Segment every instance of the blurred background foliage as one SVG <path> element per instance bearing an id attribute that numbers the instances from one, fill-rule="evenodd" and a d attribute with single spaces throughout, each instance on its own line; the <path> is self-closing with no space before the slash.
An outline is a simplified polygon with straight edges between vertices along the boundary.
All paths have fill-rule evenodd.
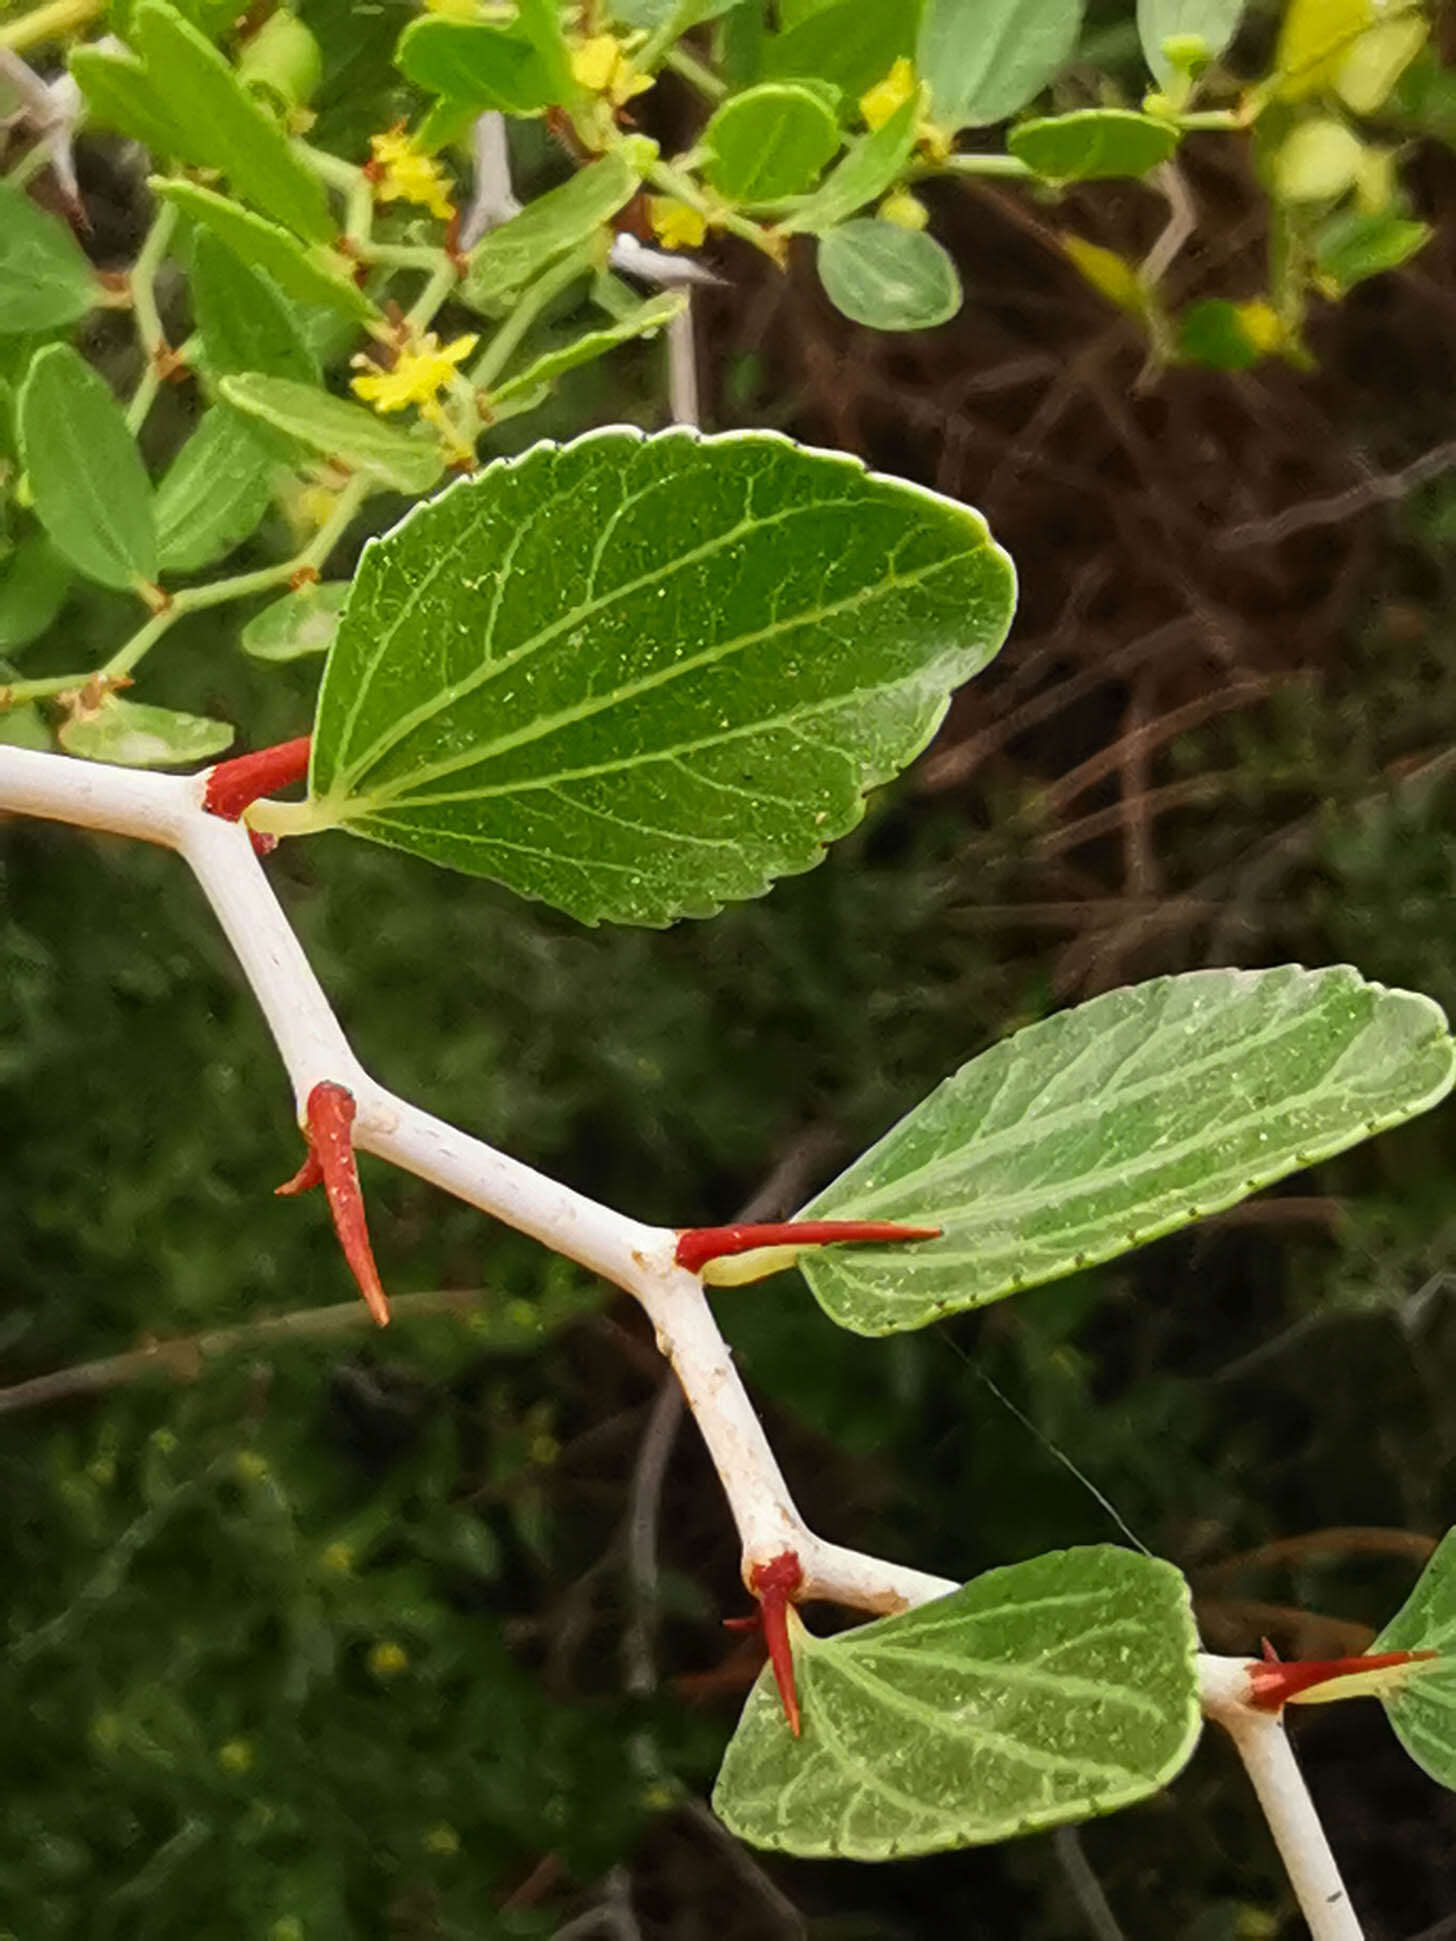
<path id="1" fill-rule="evenodd" d="M 689 1423 L 678 1430 L 649 1334 L 626 1302 L 421 1184 L 364 1162 L 377 1250 L 398 1318 L 386 1337 L 360 1327 L 322 1205 L 272 1199 L 300 1153 L 277 1057 L 193 883 L 170 856 L 14 820 L 0 829 L 1 1459 L 8 1650 L 0 1695 L 0 1930 L 18 1941 L 579 1935 L 1067 1940 L 1090 1934 L 1088 1866 L 1128 1937 L 1290 1941 L 1301 1931 L 1236 1762 L 1213 1737 L 1167 1797 L 1080 1833 L 881 1869 L 757 1861 L 717 1833 L 700 1804 L 758 1658 L 718 1624 L 744 1607 L 729 1519 Z M 791 1207 L 954 1066 L 1015 1025 L 1112 984 L 1206 963 L 1342 962 L 1456 1005 L 1449 925 L 1456 880 L 1456 474 L 1419 464 L 1448 430 L 1456 300 L 1453 154 L 1416 100 L 1413 196 L 1439 234 L 1417 261 L 1314 319 L 1315 370 L 1148 374 L 1137 332 L 1078 278 L 1054 238 L 1066 215 L 985 183 L 927 191 L 969 286 L 960 318 L 918 338 L 860 332 L 830 311 L 802 262 L 780 274 L 730 245 L 696 319 L 708 424 L 773 424 L 978 503 L 1019 563 L 1023 607 L 1001 660 L 958 701 L 938 745 L 816 872 L 715 920 L 661 934 L 598 932 L 337 836 L 286 848 L 269 868 L 362 1057 L 390 1086 L 626 1211 L 679 1224 Z M 825 1533 L 954 1576 L 1117 1531 L 1107 1509 L 1192 1576 L 1212 1649 L 1359 1650 L 1400 1600 L 1456 1502 L 1453 1124 L 1448 1109 L 1225 1217 L 1103 1269 L 926 1333 L 876 1344 L 837 1333 L 792 1276 L 720 1296 L 718 1307 L 803 1507 Z M 1456 1812 L 1362 1704 L 1296 1722 L 1314 1789 L 1374 1941 L 1456 1935 Z M 179 626 L 161 664 L 171 704 L 236 720 L 252 746 L 302 731 L 313 673 L 245 662 L 227 620 Z M 1258 287 L 1260 202 L 1233 145 L 1191 137 L 1183 163 L 1201 227 L 1171 276 Z M 319 139 L 355 145 L 398 112 L 379 79 L 406 8 L 305 5 L 330 57 Z M 650 350 L 585 375 L 523 437 L 660 413 L 661 372 Z M 1065 198 L 1079 230 L 1129 254 L 1146 248 L 1163 215 L 1146 190 L 1103 184 Z M 82 156 L 103 250 L 131 250 L 136 216 L 102 149 Z M 72 606 L 73 650 L 115 633 L 103 594 Z M 1122 7 L 1106 6 L 1100 63 L 1135 59 Z M 658 1575 L 633 1541 L 660 1520 Z"/>

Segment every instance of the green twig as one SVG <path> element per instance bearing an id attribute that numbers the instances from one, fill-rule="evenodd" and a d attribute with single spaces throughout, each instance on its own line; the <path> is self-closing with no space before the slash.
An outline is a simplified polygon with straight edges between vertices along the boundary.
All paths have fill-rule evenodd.
<path id="1" fill-rule="evenodd" d="M 529 285 L 511 313 L 497 330 L 469 373 L 469 382 L 477 389 L 486 389 L 500 374 L 530 328 L 545 308 L 573 282 L 600 266 L 600 249 L 596 239 L 568 256 Z"/>
<path id="2" fill-rule="evenodd" d="M 179 211 L 173 205 L 161 204 L 134 263 L 129 279 L 133 315 L 144 359 L 143 371 L 127 411 L 128 428 L 135 434 L 144 422 L 162 380 L 161 360 L 168 350 L 156 297 L 156 280 L 175 230 Z"/>
<path id="3" fill-rule="evenodd" d="M 696 89 L 707 99 L 714 102 L 722 100 L 728 91 L 725 82 L 681 45 L 668 52 L 665 65 Z"/>

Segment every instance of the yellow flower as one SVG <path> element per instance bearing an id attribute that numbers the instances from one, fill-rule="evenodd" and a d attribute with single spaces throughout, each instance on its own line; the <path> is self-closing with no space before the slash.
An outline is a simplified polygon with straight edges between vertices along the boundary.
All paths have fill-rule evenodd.
<path id="1" fill-rule="evenodd" d="M 869 129 L 876 130 L 889 121 L 902 105 L 916 93 L 917 87 L 912 61 L 903 56 L 896 60 L 887 74 L 859 98 L 859 109 Z"/>
<path id="2" fill-rule="evenodd" d="M 1247 341 L 1259 351 L 1266 354 L 1279 348 L 1285 339 L 1284 325 L 1271 305 L 1262 299 L 1250 299 L 1235 306 L 1235 314 L 1240 328 Z"/>
<path id="3" fill-rule="evenodd" d="M 647 198 L 649 219 L 655 236 L 666 249 L 696 248 L 702 244 L 707 234 L 707 223 L 702 213 L 677 197 L 654 195 Z"/>
<path id="4" fill-rule="evenodd" d="M 367 1664 L 370 1672 L 376 1679 L 387 1680 L 400 1674 L 409 1667 L 409 1656 L 398 1642 L 386 1640 L 375 1644 L 368 1653 Z"/>
<path id="5" fill-rule="evenodd" d="M 455 211 L 449 195 L 449 180 L 434 159 L 416 146 L 412 138 L 400 128 L 369 138 L 373 159 L 370 171 L 374 184 L 374 195 L 379 202 L 402 200 L 422 205 L 438 218 L 448 220 Z"/>
<path id="6" fill-rule="evenodd" d="M 366 373 L 350 381 L 354 393 L 382 414 L 402 410 L 412 404 L 425 408 L 431 406 L 441 390 L 451 381 L 456 367 L 468 357 L 479 341 L 475 334 L 465 335 L 442 347 L 433 333 L 428 333 L 411 346 L 402 347 L 391 370 L 378 371 L 362 353 L 353 360 L 356 365 L 366 366 Z"/>
<path id="7" fill-rule="evenodd" d="M 653 85 L 653 77 L 638 72 L 621 43 L 611 33 L 602 33 L 577 43 L 571 55 L 571 72 L 578 85 L 592 93 L 608 95 L 614 106 L 620 107 L 630 98 L 647 90 Z"/>
<path id="8" fill-rule="evenodd" d="M 925 228 L 929 219 L 929 213 L 924 204 L 907 189 L 902 186 L 894 191 L 881 202 L 877 211 L 879 218 L 907 230 L 917 231 Z"/>

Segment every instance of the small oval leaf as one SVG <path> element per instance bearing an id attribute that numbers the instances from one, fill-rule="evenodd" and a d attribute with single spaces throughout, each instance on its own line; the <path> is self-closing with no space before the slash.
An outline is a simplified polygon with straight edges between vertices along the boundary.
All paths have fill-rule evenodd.
<path id="1" fill-rule="evenodd" d="M 1170 157 L 1181 139 L 1177 128 L 1144 115 L 1117 109 L 1088 109 L 1054 117 L 1030 120 L 1012 129 L 1007 136 L 1007 149 L 1040 176 L 1055 183 L 1143 176 Z"/>
<path id="2" fill-rule="evenodd" d="M 901 175 L 913 151 L 923 107 L 918 95 L 911 95 L 881 127 L 855 141 L 818 190 L 786 215 L 778 226 L 789 233 L 823 233 L 846 221 L 865 205 L 881 196 Z"/>
<path id="3" fill-rule="evenodd" d="M 64 222 L 38 207 L 23 191 L 0 179 L 0 333 L 16 334 L 65 328 L 94 307 L 100 291 L 90 266 Z"/>
<path id="4" fill-rule="evenodd" d="M 1073 53 L 1080 27 L 1084 0 L 928 0 L 920 23 L 916 69 L 930 87 L 932 120 L 947 130 L 986 125 L 1007 119 L 1043 90 Z"/>
<path id="5" fill-rule="evenodd" d="M 763 892 L 776 876 L 806 869 L 863 814 L 863 791 L 895 774 L 927 742 L 954 686 L 976 674 L 999 647 L 1013 608 L 1013 571 L 974 510 L 768 433 L 642 436 L 622 427 L 530 451 L 452 486 L 365 550 L 321 688 L 307 817 L 500 881 L 582 918 L 661 925 Z"/>
<path id="6" fill-rule="evenodd" d="M 861 324 L 883 331 L 909 331 L 930 328 L 948 321 L 961 308 L 962 292 L 954 262 L 938 242 L 927 234 L 873 218 L 861 218 L 831 229 L 820 239 L 817 262 L 820 279 L 831 302 L 842 314 Z"/>
<path id="7" fill-rule="evenodd" d="M 1244 10 L 1246 0 L 1138 0 L 1137 21 L 1139 36 L 1148 66 L 1161 86 L 1167 87 L 1179 71 L 1163 51 L 1168 40 L 1201 41 L 1207 60 L 1215 60 L 1229 44 Z"/>
<path id="8" fill-rule="evenodd" d="M 35 356 L 20 393 L 17 415 L 20 445 L 36 513 L 58 550 L 88 578 L 120 590 L 155 581 L 158 569 L 156 526 L 150 482 L 123 413 L 104 380 L 70 346 L 54 343 Z"/>
<path id="9" fill-rule="evenodd" d="M 1456 1532 L 1448 1532 L 1428 1562 L 1410 1598 L 1368 1649 L 1371 1655 L 1403 1650 L 1440 1652 L 1440 1659 L 1413 1666 L 1403 1689 L 1382 1698 L 1390 1723 L 1410 1756 L 1440 1784 L 1456 1790 Z"/>
<path id="10" fill-rule="evenodd" d="M 224 377 L 219 388 L 224 401 L 251 417 L 294 439 L 346 468 L 410 495 L 426 492 L 440 477 L 445 462 L 434 434 L 425 426 L 410 431 L 384 423 L 371 412 L 311 386 L 253 373 Z"/>
<path id="11" fill-rule="evenodd" d="M 74 571 L 42 533 L 34 532 L 22 539 L 0 566 L 0 654 L 11 654 L 45 633 L 61 611 L 74 581 Z"/>
<path id="12" fill-rule="evenodd" d="M 1350 967 L 1194 972 L 1115 991 L 1018 1032 L 962 1067 L 805 1209 L 801 1217 L 887 1220 L 941 1226 L 943 1237 L 909 1248 L 829 1248 L 804 1252 L 799 1264 L 817 1300 L 838 1324 L 865 1335 L 916 1328 L 1109 1258 L 1196 1220 L 1437 1103 L 1453 1084 L 1453 1047 L 1440 1009 L 1427 998 L 1366 983 Z"/>
<path id="13" fill-rule="evenodd" d="M 307 584 L 271 603 L 248 621 L 241 631 L 240 645 L 252 658 L 268 662 L 284 662 L 330 651 L 337 632 L 339 617 L 349 590 L 349 581 Z"/>
<path id="14" fill-rule="evenodd" d="M 255 431 L 227 406 L 213 406 L 181 448 L 158 487 L 155 505 L 161 570 L 190 573 L 225 556 L 256 530 L 270 505 L 275 459 Z"/>
<path id="15" fill-rule="evenodd" d="M 57 738 L 65 752 L 77 757 L 135 767 L 164 767 L 206 761 L 226 751 L 235 734 L 230 724 L 108 695 L 97 708 L 80 712 L 60 727 Z"/>
<path id="16" fill-rule="evenodd" d="M 190 284 L 196 324 L 202 340 L 202 359 L 210 378 L 250 371 L 316 385 L 320 379 L 319 364 L 295 312 L 267 273 L 247 262 L 216 235 L 200 228 L 193 239 Z"/>
<path id="17" fill-rule="evenodd" d="M 821 97 L 810 88 L 786 83 L 767 83 L 730 98 L 715 113 L 701 136 L 708 151 L 703 167 L 704 176 L 716 190 L 730 201 L 745 203 L 768 201 L 806 191 L 841 144 L 838 121 Z"/>
<path id="18" fill-rule="evenodd" d="M 215 234 L 237 257 L 266 271 L 284 293 L 306 303 L 322 305 L 358 322 L 369 321 L 378 315 L 372 303 L 347 274 L 343 259 L 328 250 L 309 250 L 281 226 L 251 212 L 226 197 L 185 179 L 152 177 L 148 185 L 154 193 Z"/>
<path id="19" fill-rule="evenodd" d="M 519 371 L 493 387 L 490 396 L 497 405 L 550 382 L 570 370 L 601 357 L 627 341 L 657 333 L 687 308 L 687 297 L 682 294 L 665 293 L 637 305 L 625 315 L 540 355 Z"/>
<path id="20" fill-rule="evenodd" d="M 853 102 L 886 74 L 896 59 L 912 51 L 921 0 L 831 0 L 803 15 L 763 45 L 763 68 L 765 76 L 780 79 L 800 78 L 830 83 Z"/>
<path id="21" fill-rule="evenodd" d="M 790 1735 L 767 1669 L 748 1700 L 715 1786 L 713 1807 L 731 1831 L 752 1844 L 800 1855 L 880 1860 L 986 1843 L 1116 1810 L 1160 1790 L 1187 1762 L 1200 1734 L 1195 1633 L 1186 1581 L 1172 1565 L 1110 1545 L 1049 1554 L 982 1575 L 956 1592 L 908 1612 L 821 1641 L 794 1622 L 794 1664 L 803 1717 L 802 1737 Z"/>
<path id="22" fill-rule="evenodd" d="M 406 26 L 396 51 L 396 64 L 407 79 L 427 92 L 469 105 L 474 111 L 491 110 L 517 115 L 531 115 L 555 104 L 557 89 L 550 66 L 523 34 L 484 23 L 428 15 Z"/>

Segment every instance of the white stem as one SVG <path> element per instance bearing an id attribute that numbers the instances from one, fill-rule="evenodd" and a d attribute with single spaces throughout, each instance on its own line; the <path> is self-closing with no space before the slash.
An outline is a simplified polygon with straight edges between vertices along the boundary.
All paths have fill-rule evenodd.
<path id="1" fill-rule="evenodd" d="M 674 1368 L 716 1466 L 743 1545 L 743 1576 L 786 1550 L 796 1551 L 804 1573 L 804 1595 L 880 1614 L 903 1610 L 951 1593 L 956 1583 L 823 1541 L 808 1528 L 798 1512 L 697 1276 L 674 1264 L 675 1231 L 641 1224 L 570 1189 L 401 1099 L 379 1084 L 359 1065 L 241 826 L 213 817 L 203 806 L 204 775 L 178 778 L 0 746 L 0 808 L 154 842 L 179 851 L 199 880 L 259 1001 L 293 1086 L 300 1119 L 309 1093 L 323 1079 L 345 1084 L 356 1099 L 355 1143 L 541 1241 L 636 1296 L 654 1325 L 659 1347 Z M 1250 1773 L 1315 1941 L 1359 1941 L 1360 1930 L 1281 1724 L 1251 1705 L 1247 1662 L 1201 1655 L 1198 1662 L 1202 1709 L 1229 1730 Z"/>

